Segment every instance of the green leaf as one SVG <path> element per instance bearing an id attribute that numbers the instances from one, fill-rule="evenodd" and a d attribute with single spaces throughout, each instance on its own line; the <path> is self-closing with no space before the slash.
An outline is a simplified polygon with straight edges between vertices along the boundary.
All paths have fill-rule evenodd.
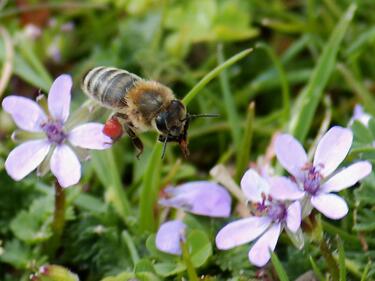
<path id="1" fill-rule="evenodd" d="M 24 244 L 23 244 L 18 240 L 15 239 L 10 241 L 5 244 L 4 251 L 0 256 L 0 261 L 11 265 L 19 269 L 26 269 L 28 265 L 30 260 L 32 260 L 33 257 L 30 248 Z"/>
<path id="2" fill-rule="evenodd" d="M 338 245 L 338 250 L 339 256 L 338 260 L 339 270 L 339 281 L 346 281 L 346 271 L 345 258 L 345 254 L 343 242 L 338 235 L 337 239 Z"/>
<path id="3" fill-rule="evenodd" d="M 128 280 L 132 278 L 135 278 L 135 274 L 130 272 L 123 272 L 115 276 L 104 277 L 106 278 L 102 279 L 100 280 L 102 281 L 121 281 Z"/>
<path id="4" fill-rule="evenodd" d="M 211 80 L 215 78 L 225 69 L 243 58 L 252 52 L 254 50 L 251 48 L 238 53 L 225 61 L 212 70 L 207 74 L 188 92 L 183 99 L 183 103 L 187 106 L 191 101 Z"/>
<path id="5" fill-rule="evenodd" d="M 355 120 L 352 125 L 352 129 L 354 136 L 354 140 L 359 143 L 364 144 L 372 144 L 373 140 L 374 140 L 372 136 L 371 132 L 364 124 L 357 120 Z"/>
<path id="6" fill-rule="evenodd" d="M 276 271 L 278 278 L 279 276 L 280 281 L 289 281 L 288 277 L 280 261 L 277 256 L 274 252 L 271 252 L 271 260 L 274 267 Z"/>
<path id="7" fill-rule="evenodd" d="M 128 222 L 128 219 L 131 215 L 131 207 L 124 189 L 122 183 L 120 173 L 116 164 L 112 148 L 104 151 L 96 151 L 92 152 L 92 163 L 96 173 L 103 186 L 106 188 L 109 193 L 109 199 L 113 204 L 116 210 L 125 223 Z"/>
<path id="8" fill-rule="evenodd" d="M 139 226 L 139 231 L 154 231 L 156 228 L 156 224 L 154 216 L 154 207 L 157 200 L 157 195 L 159 190 L 160 172 L 160 168 L 162 160 L 161 158 L 162 154 L 162 144 L 157 142 L 154 146 L 152 153 L 149 158 L 142 181 L 142 186 L 140 192 L 140 198 L 138 218 Z"/>
<path id="9" fill-rule="evenodd" d="M 294 114 L 292 114 L 292 118 L 289 125 L 289 132 L 301 141 L 304 141 L 311 126 L 312 121 L 324 90 L 335 67 L 336 63 L 337 54 L 345 34 L 353 17 L 357 7 L 355 3 L 352 3 L 332 32 L 329 40 L 326 44 L 315 68 L 307 85 L 299 97 L 294 106 Z"/>
<path id="10" fill-rule="evenodd" d="M 163 262 L 161 263 L 157 263 L 154 265 L 156 273 L 161 276 L 164 277 L 175 275 L 186 270 L 186 266 L 184 264 L 180 263 L 173 263 L 167 262 Z"/>
<path id="11" fill-rule="evenodd" d="M 371 118 L 369 121 L 368 126 L 369 131 L 371 132 L 372 138 L 375 142 L 375 118 Z"/>
<path id="12" fill-rule="evenodd" d="M 212 254 L 212 248 L 211 243 L 206 233 L 200 230 L 192 230 L 188 235 L 186 243 L 189 248 L 190 256 L 192 262 L 194 266 L 195 267 L 199 267 L 203 265 Z"/>

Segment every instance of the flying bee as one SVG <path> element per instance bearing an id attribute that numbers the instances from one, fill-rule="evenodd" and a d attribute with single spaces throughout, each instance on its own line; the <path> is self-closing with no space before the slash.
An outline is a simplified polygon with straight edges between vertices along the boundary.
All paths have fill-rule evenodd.
<path id="1" fill-rule="evenodd" d="M 167 142 L 177 142 L 185 158 L 190 154 L 187 145 L 187 131 L 189 127 L 189 122 L 192 118 L 199 117 L 213 117 L 218 116 L 212 114 L 192 115 L 188 113 L 184 104 L 175 97 L 171 89 L 158 82 L 145 80 L 134 74 L 118 68 L 99 66 L 88 71 L 82 80 L 81 87 L 84 93 L 105 107 L 114 111 L 114 114 L 105 124 L 103 132 L 115 141 L 121 137 L 125 131 L 138 151 L 137 158 L 143 151 L 143 144 L 137 134 L 155 129 L 159 134 L 158 140 L 163 143 L 163 150 L 162 157 L 164 156 Z"/>

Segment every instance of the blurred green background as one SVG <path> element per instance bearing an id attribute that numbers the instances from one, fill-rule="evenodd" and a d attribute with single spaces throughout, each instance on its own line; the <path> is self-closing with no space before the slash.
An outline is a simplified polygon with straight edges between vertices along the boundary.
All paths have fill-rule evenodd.
<path id="1" fill-rule="evenodd" d="M 154 169 L 162 169 L 158 178 L 157 191 L 167 185 L 195 179 L 208 179 L 208 170 L 218 163 L 225 163 L 230 170 L 235 170 L 242 147 L 244 132 L 250 125 L 245 121 L 250 102 L 255 102 L 255 117 L 251 123 L 253 136 L 251 150 L 245 154 L 245 165 L 263 155 L 275 133 L 293 127 L 291 120 L 303 117 L 305 113 L 298 110 L 304 107 L 296 101 L 305 87 L 319 94 L 310 96 L 316 105 L 312 112 L 313 118 L 299 138 L 315 137 L 323 121 L 346 126 L 351 116 L 354 104 L 363 103 L 366 111 L 375 114 L 375 66 L 375 1 L 371 0 L 164 0 L 117 0 L 65 1 L 2 0 L 0 4 L 0 60 L 1 64 L 0 97 L 12 94 L 22 95 L 35 99 L 41 92 L 46 94 L 54 78 L 63 73 L 70 73 L 74 79 L 73 108 L 78 109 L 86 99 L 79 87 L 81 77 L 89 68 L 100 65 L 113 66 L 125 69 L 147 79 L 157 80 L 169 86 L 180 100 L 209 72 L 228 58 L 248 48 L 254 48 L 251 53 L 224 71 L 201 91 L 188 107 L 190 113 L 218 113 L 221 117 L 194 121 L 189 131 L 190 149 L 191 154 L 188 160 L 182 160 L 177 146 L 169 145 L 164 163 L 155 163 Z M 14 146 L 10 136 L 15 127 L 8 114 L 0 110 L 0 281 L 26 280 L 41 264 L 52 263 L 64 265 L 78 273 L 82 280 L 96 280 L 125 271 L 132 271 L 133 266 L 122 231 L 131 225 L 136 227 L 130 231 L 142 257 L 149 256 L 144 241 L 155 229 L 137 232 L 137 208 L 146 165 L 153 169 L 149 161 L 156 135 L 152 133 L 140 135 L 147 148 L 139 161 L 135 157 L 135 152 L 129 140 L 123 137 L 109 152 L 92 154 L 92 160 L 84 164 L 83 175 L 80 185 L 67 190 L 68 206 L 66 213 L 67 223 L 60 249 L 53 258 L 46 256 L 42 248 L 51 236 L 50 226 L 53 210 L 52 176 L 38 178 L 33 174 L 21 182 L 13 182 L 4 170 L 3 164 L 9 152 Z M 368 198 L 375 198 L 375 180 L 372 174 L 370 186 L 364 193 L 346 192 L 346 198 L 355 211 L 339 224 L 327 225 L 333 238 L 339 228 L 347 239 L 347 258 L 354 263 L 350 275 L 358 280 L 363 270 L 375 254 L 371 247 L 375 245 L 375 239 L 366 240 L 367 248 L 358 242 L 358 230 L 368 238 L 375 231 L 372 201 Z M 215 254 L 200 272 L 208 276 L 215 276 L 219 280 L 255 276 L 257 271 L 247 263 L 247 247 L 231 252 Z M 304 251 L 298 252 L 286 242 L 278 252 L 292 280 L 312 268 L 308 256 L 318 259 L 318 267 L 325 271 L 327 266 L 319 258 L 319 247 L 307 244 Z M 125 218 L 121 215 L 121 203 L 117 197 L 119 189 L 127 195 L 133 212 Z M 349 6 L 355 2 L 357 7 L 354 18 L 338 26 Z M 221 223 L 201 219 L 211 232 L 210 238 Z M 103 123 L 111 112 L 102 110 L 94 117 Z M 155 209 L 156 195 L 149 203 Z M 271 269 L 265 276 L 276 278 Z M 325 46 L 328 50 L 323 60 L 321 55 Z M 172 275 L 171 280 L 181 280 L 179 275 Z M 366 158 L 373 159 L 374 150 Z"/>

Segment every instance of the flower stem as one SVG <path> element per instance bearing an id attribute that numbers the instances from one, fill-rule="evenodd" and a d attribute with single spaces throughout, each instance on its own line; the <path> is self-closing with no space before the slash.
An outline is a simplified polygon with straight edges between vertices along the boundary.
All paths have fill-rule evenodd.
<path id="1" fill-rule="evenodd" d="M 187 244 L 183 242 L 179 243 L 181 244 L 182 254 L 184 263 L 187 269 L 188 276 L 190 281 L 198 281 L 199 279 L 196 272 L 191 260 L 187 245 Z"/>
<path id="2" fill-rule="evenodd" d="M 327 265 L 327 268 L 329 269 L 333 281 L 338 281 L 339 279 L 339 275 L 338 266 L 329 248 L 329 247 L 324 238 L 322 239 L 321 239 L 319 247 L 320 247 L 321 253 L 326 261 Z"/>
<path id="3" fill-rule="evenodd" d="M 65 223 L 65 195 L 64 190 L 56 179 L 55 184 L 55 205 L 54 210 L 53 221 L 51 226 L 53 234 L 51 238 L 48 242 L 46 246 L 46 251 L 49 256 L 53 256 L 58 248 L 59 247 Z"/>

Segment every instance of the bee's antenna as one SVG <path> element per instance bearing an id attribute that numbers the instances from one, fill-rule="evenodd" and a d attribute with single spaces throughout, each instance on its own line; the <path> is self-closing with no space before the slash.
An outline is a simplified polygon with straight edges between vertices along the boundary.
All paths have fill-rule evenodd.
<path id="1" fill-rule="evenodd" d="M 163 160 L 165 155 L 167 143 L 168 138 L 166 137 L 163 144 L 162 155 L 161 157 Z"/>
<path id="2" fill-rule="evenodd" d="M 187 117 L 187 119 L 202 118 L 202 117 L 204 118 L 219 117 L 221 116 L 218 114 L 189 114 Z"/>

